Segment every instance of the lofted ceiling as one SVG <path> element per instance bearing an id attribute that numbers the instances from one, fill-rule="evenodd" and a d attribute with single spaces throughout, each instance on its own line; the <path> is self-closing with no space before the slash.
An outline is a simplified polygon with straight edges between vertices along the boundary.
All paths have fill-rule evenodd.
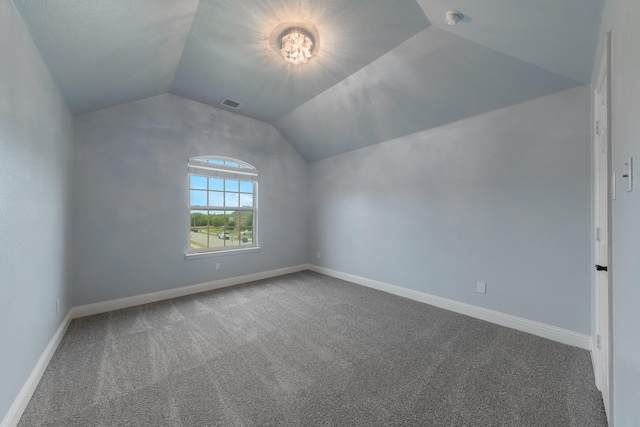
<path id="1" fill-rule="evenodd" d="M 236 113 L 273 124 L 307 161 L 313 161 L 424 130 L 591 82 L 603 0 L 324 0 L 58 0 L 13 0 L 74 116 L 167 92 L 222 108 L 224 97 L 243 103 Z M 293 65 L 285 62 L 272 48 L 270 34 L 276 26 L 289 22 L 304 22 L 316 25 L 321 39 L 319 53 L 306 64 Z M 457 26 L 447 26 L 444 17 L 448 9 L 458 9 L 466 16 Z"/>

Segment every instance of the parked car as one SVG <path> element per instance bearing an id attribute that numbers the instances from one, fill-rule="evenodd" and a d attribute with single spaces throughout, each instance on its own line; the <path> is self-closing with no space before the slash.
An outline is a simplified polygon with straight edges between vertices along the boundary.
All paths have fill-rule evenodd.
<path id="1" fill-rule="evenodd" d="M 250 235 L 252 234 L 252 230 L 243 230 L 242 232 L 241 230 L 241 235 Z"/>
<path id="2" fill-rule="evenodd" d="M 217 234 L 219 239 L 223 239 L 227 240 L 231 238 L 231 234 L 228 232 L 222 232 Z"/>

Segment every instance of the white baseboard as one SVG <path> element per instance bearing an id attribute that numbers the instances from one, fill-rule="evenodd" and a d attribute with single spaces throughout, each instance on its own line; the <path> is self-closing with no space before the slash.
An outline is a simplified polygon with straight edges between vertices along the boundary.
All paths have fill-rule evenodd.
<path id="1" fill-rule="evenodd" d="M 592 365 L 592 366 L 596 388 L 601 391 L 600 382 L 600 376 L 597 368 L 596 355 L 595 353 L 596 349 L 595 344 L 595 340 L 591 336 L 590 343 L 590 349 L 589 347 Z"/>
<path id="2" fill-rule="evenodd" d="M 0 425 L 0 427 L 16 427 L 34 392 L 51 359 L 62 339 L 71 321 L 71 312 L 69 312 L 63 320 L 51 339 L 23 386 Z"/>
<path id="3" fill-rule="evenodd" d="M 308 268 L 313 271 L 375 289 L 414 300 L 486 321 L 521 331 L 586 350 L 591 350 L 591 337 L 583 334 L 492 310 L 402 287 L 314 265 L 309 265 Z"/>
<path id="4" fill-rule="evenodd" d="M 198 293 L 268 278 L 301 271 L 309 269 L 308 264 L 303 264 L 296 266 L 283 268 L 262 272 L 202 283 L 194 285 L 176 288 L 150 293 L 143 294 L 96 303 L 73 307 L 70 312 L 72 319 L 116 310 L 159 301 Z"/>
<path id="5" fill-rule="evenodd" d="M 75 307 L 70 310 L 53 336 L 3 420 L 0 427 L 16 427 L 48 364 L 64 335 L 72 319 L 188 295 L 306 270 L 310 270 L 368 287 L 421 302 L 521 331 L 587 350 L 592 350 L 592 340 L 589 336 L 549 325 L 444 298 L 378 281 L 309 264 L 303 264 L 297 266 L 289 267 L 177 288 Z"/>

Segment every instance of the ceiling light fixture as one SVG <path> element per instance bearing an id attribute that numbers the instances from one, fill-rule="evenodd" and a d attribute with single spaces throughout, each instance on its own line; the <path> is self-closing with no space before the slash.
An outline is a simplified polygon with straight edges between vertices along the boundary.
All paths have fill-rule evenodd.
<path id="1" fill-rule="evenodd" d="M 294 64 L 304 63 L 313 56 L 314 41 L 312 35 L 308 32 L 300 28 L 290 28 L 283 33 L 280 44 L 281 49 L 281 53 L 286 60 Z"/>
<path id="2" fill-rule="evenodd" d="M 457 24 L 464 16 L 461 12 L 454 10 L 450 10 L 446 12 L 446 23 L 451 26 L 453 26 Z"/>
<path id="3" fill-rule="evenodd" d="M 283 22 L 275 27 L 272 31 L 269 37 L 269 43 L 275 52 L 289 63 L 298 64 L 305 63 L 312 57 L 317 56 L 320 50 L 320 38 L 318 29 L 313 24 L 306 22 Z"/>

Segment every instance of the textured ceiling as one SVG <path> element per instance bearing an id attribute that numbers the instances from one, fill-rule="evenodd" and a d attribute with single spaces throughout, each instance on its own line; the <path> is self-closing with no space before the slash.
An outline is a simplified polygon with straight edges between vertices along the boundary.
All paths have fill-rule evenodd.
<path id="1" fill-rule="evenodd" d="M 415 0 L 372 0 L 354 2 L 317 0 L 305 2 L 304 1 L 201 1 L 200 5 L 171 89 L 172 93 L 213 105 L 219 105 L 224 98 L 236 100 L 244 104 L 240 113 L 267 122 L 272 122 L 365 66 L 428 26 L 428 21 Z M 310 22 L 316 26 L 320 34 L 320 49 L 318 55 L 307 63 L 298 66 L 288 63 L 274 51 L 269 42 L 269 34 L 278 24 L 288 22 Z"/>
<path id="2" fill-rule="evenodd" d="M 464 21 L 454 27 L 448 26 L 444 19 L 433 19 L 432 24 L 438 28 L 445 29 L 459 36 L 570 78 L 582 83 L 590 83 L 603 5 L 602 0 L 421 0 L 417 0 L 428 17 L 443 17 L 448 9 L 461 10 L 465 15 Z"/>
<path id="3" fill-rule="evenodd" d="M 29 0 L 14 0 L 15 4 L 31 33 L 43 57 L 73 114 L 80 114 L 168 92 L 176 71 L 199 1 L 195 0 L 57 0 L 51 1 Z"/>
<path id="4" fill-rule="evenodd" d="M 309 162 L 405 135 L 590 82 L 603 0 L 361 0 L 55 0 L 12 0 L 22 16 L 73 114 L 80 114 L 168 92 L 219 107 L 224 97 L 243 103 L 237 113 L 273 124 Z M 290 65 L 276 54 L 268 41 L 274 27 L 285 22 L 307 22 L 316 25 L 320 34 L 320 52 L 306 64 Z M 444 14 L 449 9 L 459 9 L 466 17 L 455 27 L 445 25 Z"/>
<path id="5" fill-rule="evenodd" d="M 274 126 L 309 162 L 339 154 L 347 147 L 352 150 L 442 125 L 576 86 L 578 82 L 451 34 L 443 30 L 430 27 L 379 59 L 275 122 Z"/>

